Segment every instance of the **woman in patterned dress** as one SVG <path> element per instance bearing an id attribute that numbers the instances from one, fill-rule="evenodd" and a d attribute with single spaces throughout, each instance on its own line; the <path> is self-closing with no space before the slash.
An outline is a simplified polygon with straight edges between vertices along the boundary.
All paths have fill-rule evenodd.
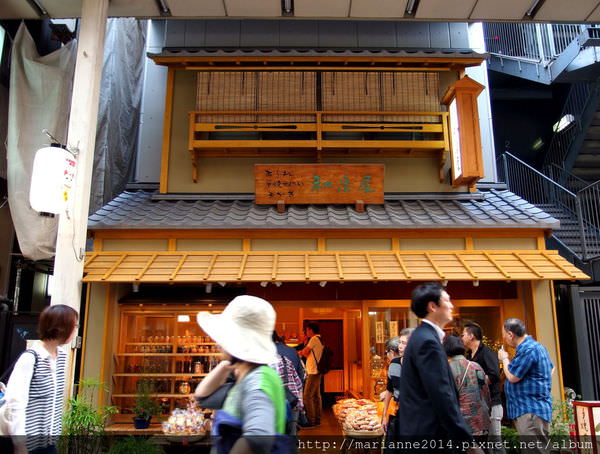
<path id="1" fill-rule="evenodd" d="M 490 415 L 490 407 L 491 403 L 489 390 L 485 373 L 479 364 L 466 359 L 464 355 L 466 350 L 464 345 L 459 337 L 452 335 L 448 335 L 444 341 L 444 347 L 447 355 L 450 361 L 450 367 L 454 377 L 459 396 L 459 403 L 462 415 L 471 429 L 473 436 L 483 436 L 487 435 L 491 424 Z"/>

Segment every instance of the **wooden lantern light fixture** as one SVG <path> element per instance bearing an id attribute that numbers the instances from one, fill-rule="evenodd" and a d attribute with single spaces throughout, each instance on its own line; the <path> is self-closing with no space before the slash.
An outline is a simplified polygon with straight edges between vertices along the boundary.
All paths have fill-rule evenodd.
<path id="1" fill-rule="evenodd" d="M 474 187 L 475 183 L 484 176 L 482 150 L 477 102 L 477 97 L 485 87 L 467 76 L 464 76 L 449 87 L 442 99 L 441 103 L 448 106 L 451 136 L 451 154 L 452 186 L 465 186 Z"/>

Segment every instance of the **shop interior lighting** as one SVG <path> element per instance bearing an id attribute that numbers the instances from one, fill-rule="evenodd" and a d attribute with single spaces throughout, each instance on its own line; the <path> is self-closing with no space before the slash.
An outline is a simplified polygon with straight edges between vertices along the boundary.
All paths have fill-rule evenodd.
<path id="1" fill-rule="evenodd" d="M 268 283 L 268 281 L 262 281 L 261 283 L 260 281 L 260 286 L 264 288 L 267 287 Z"/>
<path id="2" fill-rule="evenodd" d="M 278 286 L 276 287 L 281 287 L 283 283 L 279 281 L 275 282 L 274 281 L 274 285 Z"/>
<path id="3" fill-rule="evenodd" d="M 325 287 L 327 285 L 327 281 L 321 281 L 320 283 L 319 281 L 319 286 L 321 287 Z"/>
<path id="4" fill-rule="evenodd" d="M 225 282 L 218 282 L 218 284 L 222 287 L 224 287 L 228 284 Z"/>
<path id="5" fill-rule="evenodd" d="M 178 322 L 182 322 L 182 323 L 186 322 L 190 322 L 190 316 L 188 315 L 178 315 L 177 320 Z"/>
<path id="6" fill-rule="evenodd" d="M 473 282 L 473 286 L 476 287 L 480 286 L 479 285 L 479 280 L 474 280 Z"/>
<path id="7" fill-rule="evenodd" d="M 132 285 L 132 289 L 134 293 L 138 293 L 139 291 L 140 286 L 139 283 L 133 283 Z"/>
<path id="8" fill-rule="evenodd" d="M 205 287 L 205 292 L 207 293 L 211 293 L 212 291 L 212 283 L 207 283 Z"/>
<path id="9" fill-rule="evenodd" d="M 448 285 L 448 280 L 443 280 L 442 282 L 442 286 L 445 287 Z"/>

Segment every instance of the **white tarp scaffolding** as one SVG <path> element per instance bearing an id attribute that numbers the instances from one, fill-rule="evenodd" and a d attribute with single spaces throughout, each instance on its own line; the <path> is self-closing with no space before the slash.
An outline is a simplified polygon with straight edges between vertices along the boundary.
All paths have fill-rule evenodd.
<path id="1" fill-rule="evenodd" d="M 33 260 L 45 259 L 54 256 L 58 218 L 43 217 L 29 206 L 29 192 L 33 162 L 36 150 L 49 143 L 49 139 L 42 131 L 46 129 L 64 144 L 66 140 L 70 106 L 73 75 L 76 58 L 76 42 L 72 41 L 56 51 L 44 56 L 38 54 L 35 44 L 24 23 L 22 23 L 13 42 L 11 64 L 7 144 L 7 177 L 9 205 L 20 248 L 24 256 Z"/>
<path id="2" fill-rule="evenodd" d="M 66 143 L 73 75 L 76 58 L 76 42 L 72 41 L 58 50 L 43 57 L 39 56 L 32 38 L 24 25 L 21 25 L 13 44 L 11 67 L 11 83 L 9 95 L 9 119 L 7 147 L 9 203 L 20 248 L 24 256 L 32 261 L 54 257 L 58 218 L 42 217 L 29 206 L 29 192 L 34 155 L 37 150 L 50 142 L 41 130 L 46 129 L 62 143 Z M 95 211 L 119 193 L 133 176 L 140 118 L 145 56 L 146 22 L 127 18 L 109 20 L 107 24 L 93 173 L 90 201 L 90 212 Z"/>

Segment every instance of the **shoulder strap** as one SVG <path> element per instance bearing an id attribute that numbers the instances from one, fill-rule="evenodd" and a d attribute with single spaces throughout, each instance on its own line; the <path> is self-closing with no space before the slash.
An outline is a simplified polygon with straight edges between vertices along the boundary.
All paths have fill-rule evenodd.
<path id="1" fill-rule="evenodd" d="M 4 382 L 5 379 L 10 376 L 17 362 L 21 357 L 24 353 L 29 353 L 33 354 L 34 358 L 34 373 L 35 373 L 37 366 L 37 355 L 35 351 L 31 349 L 27 349 L 20 354 L 11 364 L 0 378 L 0 382 Z"/>
<path id="2" fill-rule="evenodd" d="M 464 373 L 463 377 L 461 381 L 461 383 L 458 389 L 460 391 L 462 388 L 467 374 L 470 366 L 471 365 L 471 361 L 468 361 L 468 363 Z"/>

